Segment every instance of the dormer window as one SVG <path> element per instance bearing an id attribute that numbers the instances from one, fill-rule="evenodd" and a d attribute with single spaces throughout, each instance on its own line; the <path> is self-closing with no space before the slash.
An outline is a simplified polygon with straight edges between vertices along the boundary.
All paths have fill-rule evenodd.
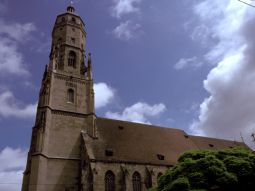
<path id="1" fill-rule="evenodd" d="M 159 160 L 165 160 L 165 156 L 161 154 L 157 154 L 158 161 Z"/>
<path id="2" fill-rule="evenodd" d="M 75 68 L 76 66 L 76 55 L 74 51 L 70 51 L 68 57 L 68 66 L 73 67 Z"/>
<path id="3" fill-rule="evenodd" d="M 67 95 L 68 101 L 68 103 L 74 103 L 74 90 L 72 89 L 68 89 Z"/>
<path id="4" fill-rule="evenodd" d="M 106 149 L 105 152 L 105 156 L 113 156 L 113 150 L 111 149 Z"/>
<path id="5" fill-rule="evenodd" d="M 122 130 L 125 128 L 122 126 L 118 126 L 119 129 Z"/>
<path id="6" fill-rule="evenodd" d="M 213 144 L 209 144 L 210 147 L 214 147 L 214 145 Z"/>

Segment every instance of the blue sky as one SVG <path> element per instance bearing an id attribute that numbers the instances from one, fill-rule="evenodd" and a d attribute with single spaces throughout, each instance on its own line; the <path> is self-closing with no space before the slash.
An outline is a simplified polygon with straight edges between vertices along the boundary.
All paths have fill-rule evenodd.
<path id="1" fill-rule="evenodd" d="M 149 0 L 77 0 L 73 2 L 76 9 L 76 13 L 82 17 L 86 25 L 87 39 L 86 53 L 92 52 L 96 99 L 96 113 L 101 116 L 183 129 L 189 133 L 240 141 L 240 133 L 246 143 L 252 145 L 250 135 L 254 131 L 255 99 L 254 51 L 255 9 L 236 0 L 183 0 L 177 1 L 161 0 L 157 1 Z M 48 62 L 51 40 L 51 32 L 56 16 L 64 12 L 70 2 L 66 0 L 43 0 L 39 1 L 27 0 L 26 3 L 18 0 L 0 0 L 0 7 L 0 190 L 19 190 L 22 172 L 26 159 L 26 153 L 29 146 L 40 85 L 44 68 Z M 1 183 L 16 183 L 11 185 Z"/>

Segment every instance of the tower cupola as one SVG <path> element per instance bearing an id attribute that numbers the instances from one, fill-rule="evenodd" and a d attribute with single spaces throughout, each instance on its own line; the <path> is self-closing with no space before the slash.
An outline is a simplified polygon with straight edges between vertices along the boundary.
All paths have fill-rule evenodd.
<path id="1" fill-rule="evenodd" d="M 67 8 L 67 12 L 72 13 L 76 12 L 75 11 L 75 9 L 73 5 L 73 4 L 72 0 L 71 3 Z"/>

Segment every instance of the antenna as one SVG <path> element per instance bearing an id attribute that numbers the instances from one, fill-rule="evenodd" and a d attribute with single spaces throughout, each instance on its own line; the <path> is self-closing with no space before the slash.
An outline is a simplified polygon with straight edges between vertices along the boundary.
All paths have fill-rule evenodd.
<path id="1" fill-rule="evenodd" d="M 247 2 L 244 0 L 237 0 L 240 1 L 242 3 L 252 7 L 255 8 L 255 5 L 251 4 L 253 2 L 251 1 L 255 1 L 254 0 L 250 0 L 250 2 Z"/>
<path id="2" fill-rule="evenodd" d="M 240 136 L 243 143 L 244 143 L 244 139 L 242 135 L 242 132 L 240 132 Z"/>
<path id="3" fill-rule="evenodd" d="M 252 133 L 251 136 L 253 138 L 253 142 L 255 142 L 255 133 Z"/>

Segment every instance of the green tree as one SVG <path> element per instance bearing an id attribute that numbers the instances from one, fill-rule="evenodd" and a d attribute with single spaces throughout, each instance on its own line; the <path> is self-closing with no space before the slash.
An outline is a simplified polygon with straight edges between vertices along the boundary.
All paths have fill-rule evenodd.
<path id="1" fill-rule="evenodd" d="M 233 148 L 221 151 L 190 151 L 183 154 L 178 160 L 178 164 L 171 168 L 167 170 L 165 174 L 160 177 L 158 187 L 150 190 L 157 191 L 227 191 L 255 191 L 255 154 L 251 151 L 247 149 L 241 148 Z"/>

